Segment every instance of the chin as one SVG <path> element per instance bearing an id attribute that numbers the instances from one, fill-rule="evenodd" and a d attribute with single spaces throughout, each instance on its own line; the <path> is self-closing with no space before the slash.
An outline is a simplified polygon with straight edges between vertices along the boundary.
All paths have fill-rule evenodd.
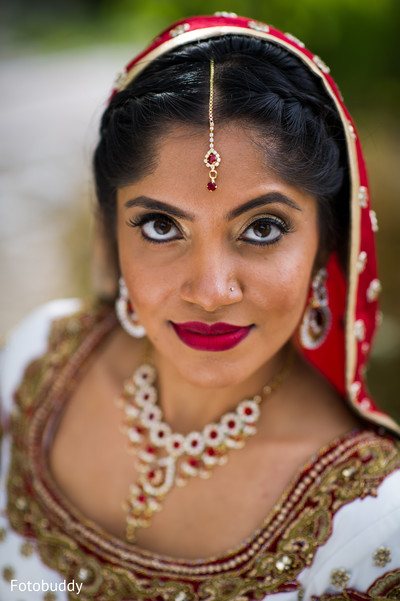
<path id="1" fill-rule="evenodd" d="M 198 358 L 197 360 L 192 357 L 184 361 L 176 362 L 177 369 L 183 378 L 191 384 L 199 388 L 213 388 L 217 389 L 222 388 L 228 388 L 238 384 L 250 377 L 254 370 L 254 364 L 250 366 L 242 360 L 230 360 L 220 357 L 215 353 L 209 353 L 207 357 Z"/>

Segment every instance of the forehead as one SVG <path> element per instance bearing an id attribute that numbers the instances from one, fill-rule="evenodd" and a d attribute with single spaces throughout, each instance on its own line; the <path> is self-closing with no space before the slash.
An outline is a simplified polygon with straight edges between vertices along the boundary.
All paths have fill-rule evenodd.
<path id="1" fill-rule="evenodd" d="M 245 169 L 249 176 L 255 169 L 258 174 L 266 168 L 265 159 L 265 153 L 257 142 L 257 131 L 254 127 L 246 126 L 237 122 L 232 122 L 220 127 L 216 126 L 214 132 L 214 146 L 221 156 L 221 164 L 218 168 L 218 174 L 221 178 L 232 169 L 236 170 L 240 167 Z M 172 165 L 178 163 L 186 171 L 192 169 L 191 177 L 198 173 L 199 177 L 205 176 L 207 180 L 208 169 L 204 163 L 204 158 L 210 147 L 208 128 L 181 126 L 174 126 L 160 139 L 157 151 L 157 166 L 161 169 L 171 169 Z"/>
<path id="2" fill-rule="evenodd" d="M 273 191 L 296 196 L 309 197 L 298 189 L 285 183 L 272 169 L 267 154 L 262 146 L 256 129 L 235 123 L 231 123 L 220 127 L 216 126 L 214 133 L 214 145 L 221 158 L 221 163 L 217 169 L 217 190 L 210 192 L 207 188 L 210 173 L 204 162 L 204 158 L 209 149 L 209 128 L 193 128 L 186 126 L 175 126 L 169 129 L 157 142 L 154 167 L 146 176 L 120 191 L 119 197 L 124 203 L 129 197 L 143 195 L 176 205 L 190 207 L 197 211 L 211 209 L 214 216 L 221 210 L 228 210 L 236 205 L 263 194 Z"/>

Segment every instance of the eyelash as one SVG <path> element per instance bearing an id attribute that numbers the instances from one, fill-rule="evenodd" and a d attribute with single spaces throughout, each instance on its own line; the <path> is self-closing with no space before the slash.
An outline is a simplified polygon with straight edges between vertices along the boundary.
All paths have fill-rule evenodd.
<path id="1" fill-rule="evenodd" d="M 162 213 L 150 213 L 130 219 L 126 222 L 128 226 L 136 228 L 141 228 L 141 234 L 144 240 L 153 244 L 166 244 L 170 242 L 182 239 L 183 235 L 180 229 L 173 219 Z M 265 216 L 256 219 L 248 225 L 238 239 L 248 244 L 255 246 L 267 247 L 276 243 L 286 234 L 294 230 L 291 224 L 275 217 Z M 143 228 L 146 224 L 157 220 L 162 220 L 169 223 L 180 233 L 180 237 L 161 240 L 155 240 L 144 233 Z M 244 238 L 244 233 L 259 224 L 266 224 L 269 226 L 274 226 L 280 230 L 281 234 L 271 241 L 257 241 Z"/>
<path id="2" fill-rule="evenodd" d="M 151 243 L 158 244 L 165 244 L 180 238 L 176 238 L 164 240 L 156 240 L 146 235 L 143 231 L 143 226 L 153 221 L 159 220 L 163 220 L 164 222 L 168 222 L 179 231 L 182 237 L 183 236 L 177 224 L 168 216 L 162 213 L 149 213 L 144 215 L 132 218 L 127 221 L 127 225 L 131 227 L 137 228 L 141 228 L 141 234 L 143 238 L 147 241 Z"/>
<path id="3" fill-rule="evenodd" d="M 268 216 L 264 216 L 256 219 L 249 224 L 239 238 L 241 240 L 245 242 L 254 246 L 268 247 L 276 243 L 286 234 L 294 230 L 291 223 L 287 222 L 275 217 Z M 269 226 L 274 226 L 280 230 L 280 235 L 272 240 L 266 241 L 258 241 L 246 239 L 243 236 L 247 231 L 254 227 L 260 224 L 266 224 Z"/>

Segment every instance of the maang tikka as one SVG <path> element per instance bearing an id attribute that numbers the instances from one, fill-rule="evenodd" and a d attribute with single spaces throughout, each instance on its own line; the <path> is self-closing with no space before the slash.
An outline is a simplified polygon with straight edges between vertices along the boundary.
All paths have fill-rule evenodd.
<path id="1" fill-rule="evenodd" d="M 210 180 L 207 185 L 208 191 L 215 191 L 217 187 L 216 181 L 217 175 L 216 169 L 219 165 L 221 161 L 221 157 L 214 147 L 214 124 L 213 111 L 214 89 L 214 60 L 210 59 L 210 82 L 209 105 L 209 111 L 210 147 L 205 156 L 204 161 L 209 170 L 209 174 Z"/>

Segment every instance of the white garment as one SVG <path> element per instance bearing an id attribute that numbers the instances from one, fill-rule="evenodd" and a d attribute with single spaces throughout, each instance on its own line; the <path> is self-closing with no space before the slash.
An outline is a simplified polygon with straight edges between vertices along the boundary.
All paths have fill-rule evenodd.
<path id="1" fill-rule="evenodd" d="M 317 550 L 311 566 L 303 570 L 297 578 L 302 587 L 303 599 L 308 600 L 326 593 L 337 594 L 343 589 L 340 585 L 334 586 L 331 582 L 336 572 L 336 581 L 342 580 L 346 587 L 365 593 L 372 584 L 386 573 L 398 570 L 400 583 L 400 470 L 396 470 L 383 481 L 376 497 L 368 496 L 363 499 L 357 499 L 338 510 L 333 520 L 333 531 L 326 543 Z M 47 585 L 57 589 L 56 596 L 57 601 L 66 601 L 68 597 L 65 588 L 67 584 L 57 572 L 43 564 L 33 542 L 33 553 L 27 557 L 29 547 L 23 537 L 10 529 L 6 515 L 7 499 L 6 487 L 9 468 L 11 440 L 5 435 L 2 444 L 2 466 L 0 486 L 0 530 L 3 534 L 0 544 L 0 601 L 43 601 Z M 51 321 L 79 310 L 81 303 L 77 300 L 62 300 L 50 303 L 38 309 L 21 324 L 10 337 L 2 353 L 0 366 L 1 380 L 2 422 L 6 426 L 13 403 L 13 394 L 21 380 L 28 363 L 45 352 Z M 268 595 L 264 598 L 279 601 L 296 601 L 299 597 L 299 591 Z M 37 589 L 36 582 L 41 590 L 22 590 L 29 580 Z M 381 549 L 380 555 L 382 564 L 387 560 L 386 565 L 375 565 L 377 549 Z M 13 581 L 13 590 L 7 577 Z M 81 594 L 84 599 L 84 587 Z"/>

